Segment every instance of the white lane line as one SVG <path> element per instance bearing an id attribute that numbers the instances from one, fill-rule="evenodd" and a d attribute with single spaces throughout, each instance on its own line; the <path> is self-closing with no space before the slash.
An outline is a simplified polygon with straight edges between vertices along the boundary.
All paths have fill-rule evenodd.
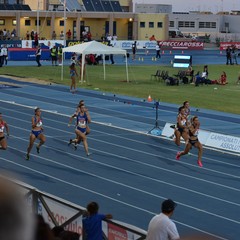
<path id="1" fill-rule="evenodd" d="M 221 184 L 216 183 L 214 182 L 201 179 L 195 178 L 191 176 L 187 175 L 183 175 L 192 178 L 197 179 L 200 181 L 202 181 L 217 185 L 223 187 L 225 187 L 232 190 L 236 191 L 240 191 L 239 189 L 234 188 Z M 94 141 L 97 141 L 102 142 L 105 144 L 111 144 L 116 146 L 119 148 L 126 148 L 132 150 L 131 148 L 123 147 L 123 146 L 100 140 L 95 139 L 90 137 L 87 137 L 90 139 Z M 160 158 L 164 158 L 166 161 L 166 159 L 173 162 L 177 162 L 176 161 L 170 158 L 162 157 L 158 155 L 154 154 L 152 154 L 145 152 L 140 152 L 142 153 L 156 157 Z M 59 131 L 63 132 L 67 134 L 71 134 L 67 131 L 66 131 L 58 129 L 48 126 L 45 125 L 46 128 L 49 128 L 59 132 Z M 193 167 L 198 168 L 199 168 L 198 166 L 191 164 L 183 162 L 180 163 L 183 164 Z M 10 117 L 9 118 L 17 119 L 15 120 L 26 122 L 28 123 L 28 121 L 22 120 L 18 118 Z M 29 130 L 16 127 L 17 126 L 12 126 L 12 127 L 20 129 L 20 130 L 29 131 Z M 166 171 L 170 172 L 171 171 L 164 168 L 161 168 L 165 171 Z M 175 174 L 182 175 L 184 174 L 182 174 L 172 171 Z M 158 166 L 150 165 L 151 167 L 155 168 Z M 234 176 L 238 178 L 240 177 L 233 175 L 232 175 L 230 176 Z M 116 155 L 116 157 L 121 157 L 118 155 Z M 138 163 L 143 164 L 142 162 L 138 162 Z M 130 159 L 128 160 L 133 161 L 135 160 L 130 160 Z M 207 168 L 204 169 L 208 170 Z M 106 153 L 109 154 L 111 153 Z M 220 173 L 222 172 L 217 172 Z M 144 165 L 146 165 L 145 163 Z"/>
<path id="2" fill-rule="evenodd" d="M 143 207 L 138 207 L 134 205 L 124 202 L 114 198 L 108 196 L 99 192 L 93 191 L 88 188 L 85 188 L 76 184 L 69 182 L 59 178 L 53 176 L 34 169 L 29 167 L 24 166 L 15 162 L 13 162 L 4 158 L 0 157 L 0 159 L 4 161 L 20 167 L 31 171 L 55 180 L 71 186 L 88 192 L 95 194 L 113 201 L 141 211 L 154 215 L 156 215 L 156 213 L 152 212 L 142 208 Z M 226 239 L 210 233 L 206 231 L 202 230 L 187 224 L 177 221 L 174 221 L 181 225 L 187 226 L 188 228 L 196 230 L 203 233 L 207 234 L 211 236 L 217 237 L 220 239 Z M 43 159 L 45 158 L 39 157 Z M 164 199 L 166 199 L 165 197 Z M 208 213 L 207 211 L 206 213 Z M 226 218 L 225 220 L 227 220 Z"/>

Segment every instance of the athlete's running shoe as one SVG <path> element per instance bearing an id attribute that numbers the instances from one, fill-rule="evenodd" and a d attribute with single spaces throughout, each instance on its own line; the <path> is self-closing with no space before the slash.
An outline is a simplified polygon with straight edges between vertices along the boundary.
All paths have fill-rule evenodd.
<path id="1" fill-rule="evenodd" d="M 177 152 L 176 159 L 176 160 L 180 160 L 180 153 L 182 152 Z"/>
<path id="2" fill-rule="evenodd" d="M 72 143 L 72 139 L 70 139 L 68 145 L 69 147 Z"/>
<path id="3" fill-rule="evenodd" d="M 28 154 L 27 153 L 25 159 L 28 160 L 30 159 L 30 155 Z"/>
<path id="4" fill-rule="evenodd" d="M 89 152 L 85 155 L 87 155 L 87 157 L 91 155 L 93 153 L 89 153 Z"/>
<path id="5" fill-rule="evenodd" d="M 199 166 L 199 167 L 203 167 L 203 165 L 201 161 L 199 159 L 197 162 Z"/>
<path id="6" fill-rule="evenodd" d="M 38 146 L 36 146 L 37 153 L 39 154 L 40 152 L 40 147 Z"/>

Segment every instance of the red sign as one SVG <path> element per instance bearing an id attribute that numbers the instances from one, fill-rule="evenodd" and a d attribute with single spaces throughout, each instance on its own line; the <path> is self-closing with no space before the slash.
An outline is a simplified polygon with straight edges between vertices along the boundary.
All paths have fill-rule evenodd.
<path id="1" fill-rule="evenodd" d="M 240 49 L 240 42 L 221 42 L 220 45 L 220 50 L 226 50 L 228 46 L 229 47 L 233 47 L 234 46 L 238 49 Z"/>
<path id="2" fill-rule="evenodd" d="M 203 50 L 204 46 L 204 44 L 203 42 L 189 41 L 159 41 L 159 43 L 162 49 L 167 49 L 174 50 L 172 49 L 179 50 Z"/>
<path id="3" fill-rule="evenodd" d="M 127 231 L 124 229 L 109 223 L 108 224 L 108 240 L 127 240 L 128 238 Z"/>

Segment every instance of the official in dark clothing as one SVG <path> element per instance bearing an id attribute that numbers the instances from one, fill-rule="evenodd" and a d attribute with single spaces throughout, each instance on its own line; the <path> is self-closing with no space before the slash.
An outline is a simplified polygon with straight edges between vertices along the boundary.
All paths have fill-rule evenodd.
<path id="1" fill-rule="evenodd" d="M 35 56 L 36 54 L 36 61 L 38 65 L 39 68 L 41 65 L 40 61 L 41 57 L 41 48 L 42 47 L 38 46 L 36 52 Z"/>

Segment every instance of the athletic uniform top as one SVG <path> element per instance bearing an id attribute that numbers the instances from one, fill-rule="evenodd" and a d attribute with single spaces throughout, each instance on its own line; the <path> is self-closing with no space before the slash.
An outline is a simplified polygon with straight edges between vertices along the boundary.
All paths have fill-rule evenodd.
<path id="1" fill-rule="evenodd" d="M 190 114 L 190 108 L 185 108 L 185 115 L 187 118 Z"/>
<path id="2" fill-rule="evenodd" d="M 3 121 L 1 122 L 0 123 L 0 133 L 3 133 L 4 131 L 5 126 L 5 122 Z"/>
<path id="3" fill-rule="evenodd" d="M 36 119 L 38 118 L 35 116 L 34 117 L 34 122 L 36 125 L 36 127 L 41 128 L 43 124 L 42 119 L 40 118 Z"/>
<path id="4" fill-rule="evenodd" d="M 83 115 L 81 115 L 80 111 L 77 116 L 77 119 L 76 126 L 80 128 L 84 128 L 82 129 L 86 128 L 87 122 L 88 122 L 87 113 L 86 115 L 85 111 Z"/>
<path id="5" fill-rule="evenodd" d="M 177 123 L 177 127 L 180 128 L 183 126 L 186 126 L 187 122 L 187 120 L 186 115 L 178 114 L 177 120 L 178 119 L 179 119 L 180 116 L 180 122 L 182 126 L 179 125 L 179 120 Z"/>
<path id="6" fill-rule="evenodd" d="M 195 133 L 192 133 L 191 129 L 189 129 L 189 136 L 190 138 L 193 137 L 197 138 L 199 133 L 199 129 L 196 129 Z M 195 131 L 195 127 L 193 124 L 192 126 L 192 128 L 193 126 Z"/>
<path id="7" fill-rule="evenodd" d="M 76 74 L 76 73 L 75 69 L 70 69 L 70 76 L 75 76 Z"/>

